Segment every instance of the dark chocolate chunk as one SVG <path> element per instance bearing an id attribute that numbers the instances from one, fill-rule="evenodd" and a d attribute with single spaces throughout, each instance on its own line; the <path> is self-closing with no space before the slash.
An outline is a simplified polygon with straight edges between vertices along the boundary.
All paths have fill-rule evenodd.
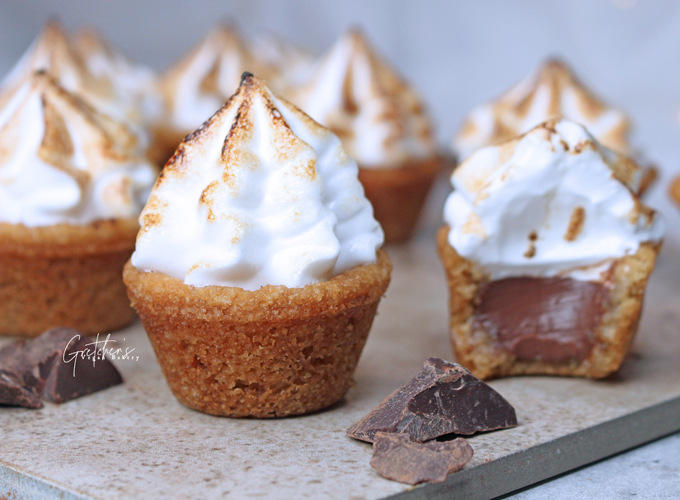
<path id="1" fill-rule="evenodd" d="M 26 387 L 22 378 L 13 372 L 0 369 L 0 405 L 15 406 L 20 406 L 30 408 L 41 408 L 43 405 L 39 395 L 36 390 L 30 387 Z"/>
<path id="2" fill-rule="evenodd" d="M 386 398 L 364 418 L 347 430 L 347 434 L 356 439 L 372 442 L 377 431 L 408 434 L 413 441 L 424 442 L 446 434 L 457 434 L 468 435 L 478 432 L 508 428 L 518 425 L 514 408 L 497 392 L 460 365 L 435 358 L 429 358 L 415 378 Z"/>
<path id="3" fill-rule="evenodd" d="M 71 343 L 62 355 L 50 358 L 49 364 L 45 365 L 46 371 L 41 368 L 41 375 L 45 374 L 45 382 L 41 393 L 44 400 L 54 403 L 61 403 L 123 383 L 123 379 L 117 369 L 108 359 L 99 357 L 93 362 L 89 355 L 97 349 L 89 344 L 94 340 L 89 337 L 82 337 L 81 340 Z M 85 357 L 80 354 L 85 352 Z"/>
<path id="4" fill-rule="evenodd" d="M 589 357 L 595 343 L 595 338 L 608 297 L 608 292 L 603 284 L 564 278 L 547 278 L 517 277 L 492 281 L 482 287 L 475 312 L 474 327 L 483 329 L 495 338 L 501 348 L 515 355 L 519 360 L 526 361 L 564 362 L 574 359 L 583 361 Z"/>
<path id="5" fill-rule="evenodd" d="M 10 370 L 22 377 L 26 385 L 40 392 L 55 360 L 61 357 L 67 345 L 78 340 L 82 335 L 79 331 L 68 328 L 54 328 L 29 341 L 24 340 L 15 342 L 4 347 L 0 352 L 0 367 Z"/>
<path id="6" fill-rule="evenodd" d="M 12 374 L 19 387 L 31 394 L 53 403 L 62 403 L 122 383 L 122 378 L 114 365 L 97 351 L 97 346 L 92 345 L 94 338 L 85 336 L 76 330 L 68 328 L 55 328 L 45 332 L 35 339 L 15 342 L 0 349 L 0 368 Z"/>
<path id="7" fill-rule="evenodd" d="M 411 441 L 407 435 L 401 434 L 378 432 L 373 443 L 373 455 L 370 464 L 380 475 L 388 479 L 407 484 L 414 485 L 425 481 L 434 482 L 443 482 L 450 473 L 461 470 L 471 459 L 474 452 L 465 439 L 461 438 L 443 442 L 435 441 L 424 443 L 418 443 Z"/>

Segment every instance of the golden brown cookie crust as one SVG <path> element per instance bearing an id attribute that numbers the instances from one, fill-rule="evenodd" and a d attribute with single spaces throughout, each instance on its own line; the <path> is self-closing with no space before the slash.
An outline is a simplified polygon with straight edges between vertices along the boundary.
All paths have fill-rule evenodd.
<path id="1" fill-rule="evenodd" d="M 538 374 L 582 376 L 592 378 L 602 378 L 618 370 L 627 355 L 636 332 L 648 278 L 653 269 L 659 246 L 643 243 L 635 254 L 624 256 L 615 262 L 611 277 L 612 287 L 609 294 L 609 302 L 596 334 L 596 343 L 590 356 L 582 361 L 574 360 L 563 363 L 550 363 L 542 361 L 520 361 L 512 354 L 497 347 L 490 334 L 479 327 L 473 329 L 472 318 L 479 289 L 489 279 L 477 264 L 460 256 L 448 242 L 449 226 L 444 226 L 438 231 L 437 240 L 439 253 L 447 274 L 450 297 L 450 334 L 457 360 L 479 378 L 486 379 L 514 375 Z"/>
<path id="2" fill-rule="evenodd" d="M 352 376 L 370 329 L 379 301 L 389 284 L 391 264 L 386 254 L 380 249 L 377 262 L 352 269 L 328 281 L 297 288 L 266 286 L 256 291 L 247 291 L 240 288 L 215 286 L 195 287 L 161 273 L 139 271 L 128 262 L 125 267 L 124 278 L 130 299 L 142 320 L 169 386 L 180 402 L 199 411 L 220 416 L 269 418 L 309 413 L 326 407 L 340 400 L 352 384 Z"/>
<path id="3" fill-rule="evenodd" d="M 384 230 L 386 243 L 394 243 L 404 241 L 411 237 L 418 221 L 419 216 L 433 182 L 446 165 L 446 161 L 440 157 L 423 160 L 414 160 L 402 166 L 390 168 L 359 168 L 359 179 L 364 187 L 366 196 L 373 206 L 374 215 Z"/>
<path id="4" fill-rule="evenodd" d="M 123 266 L 133 252 L 138 225 L 136 219 L 100 220 L 85 226 L 60 225 L 32 228 L 0 222 L 0 274 L 3 278 L 0 283 L 0 334 L 33 337 L 52 327 L 62 326 L 75 328 L 87 334 L 105 333 L 119 329 L 134 321 L 134 312 L 130 307 L 121 278 Z"/>

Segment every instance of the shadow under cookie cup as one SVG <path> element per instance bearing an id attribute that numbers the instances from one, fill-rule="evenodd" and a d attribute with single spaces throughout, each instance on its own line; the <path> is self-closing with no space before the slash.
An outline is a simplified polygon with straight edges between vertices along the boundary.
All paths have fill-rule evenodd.
<path id="1" fill-rule="evenodd" d="M 266 286 L 255 291 L 219 286 L 195 287 L 161 273 L 139 271 L 128 261 L 123 275 L 130 299 L 142 321 L 170 389 L 180 402 L 195 410 L 218 416 L 270 418 L 304 414 L 325 408 L 342 399 L 352 382 L 352 377 L 373 321 L 378 304 L 390 281 L 391 264 L 386 254 L 379 249 L 377 263 L 356 267 L 329 280 L 299 288 L 280 286 Z"/>
<path id="2" fill-rule="evenodd" d="M 107 333 L 124 327 L 134 320 L 135 314 L 129 303 L 121 276 L 123 266 L 133 252 L 139 225 L 136 218 L 103 220 L 81 226 L 62 224 L 40 227 L 28 227 L 18 224 L 0 223 L 0 334 L 33 337 L 50 328 L 59 326 L 75 328 L 86 334 Z"/>
<path id="3" fill-rule="evenodd" d="M 635 254 L 626 255 L 615 260 L 607 284 L 608 294 L 598 326 L 595 330 L 593 348 L 585 359 L 572 359 L 561 362 L 549 362 L 538 359 L 530 360 L 520 360 L 511 352 L 500 347 L 497 340 L 474 321 L 475 311 L 478 305 L 481 287 L 490 280 L 478 264 L 459 255 L 448 242 L 449 226 L 443 226 L 437 234 L 438 251 L 446 272 L 449 290 L 450 332 L 453 348 L 459 363 L 467 367 L 477 377 L 485 379 L 507 376 L 536 374 L 578 376 L 593 378 L 603 378 L 618 370 L 628 353 L 638 326 L 647 281 L 654 267 L 660 244 L 642 243 Z"/>
<path id="4" fill-rule="evenodd" d="M 413 234 L 427 196 L 434 181 L 447 165 L 447 161 L 442 156 L 424 160 L 413 160 L 405 165 L 392 168 L 363 168 L 359 165 L 359 179 L 364 188 L 365 194 L 373 206 L 375 217 L 383 228 L 386 243 L 397 243 L 409 239 Z"/>

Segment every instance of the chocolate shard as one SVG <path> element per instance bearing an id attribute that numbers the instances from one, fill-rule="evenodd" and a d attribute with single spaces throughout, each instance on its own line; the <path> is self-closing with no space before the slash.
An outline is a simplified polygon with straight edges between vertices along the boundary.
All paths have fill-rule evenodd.
<path id="1" fill-rule="evenodd" d="M 13 406 L 20 406 L 30 408 L 41 408 L 43 405 L 39 395 L 35 389 L 25 386 L 23 379 L 18 375 L 10 371 L 0 369 L 0 405 Z"/>
<path id="2" fill-rule="evenodd" d="M 348 436 L 364 441 L 373 442 L 376 432 L 401 433 L 409 435 L 411 440 L 419 442 L 427 441 L 446 434 L 470 435 L 482 431 L 489 431 L 517 426 L 517 420 L 514 408 L 497 392 L 460 365 L 435 358 L 429 358 L 424 364 L 423 369 L 405 385 L 387 397 L 365 417 L 347 430 Z"/>
<path id="3" fill-rule="evenodd" d="M 119 372 L 109 360 L 96 353 L 96 348 L 91 345 L 93 339 L 89 337 L 82 337 L 79 341 L 73 342 L 63 351 L 62 355 L 50 358 L 48 365 L 41 369 L 41 375 L 45 374 L 45 381 L 40 394 L 44 400 L 58 404 L 117 385 L 122 384 L 123 380 Z M 94 360 L 92 356 L 97 356 Z"/>
<path id="4" fill-rule="evenodd" d="M 73 342 L 83 336 L 79 331 L 68 328 L 54 328 L 29 341 L 19 341 L 5 346 L 0 352 L 0 366 L 21 376 L 26 386 L 34 389 L 38 392 L 42 391 L 43 386 L 55 359 L 60 358 L 69 342 Z"/>
<path id="5" fill-rule="evenodd" d="M 22 406 L 41 407 L 40 398 L 53 403 L 62 403 L 122 383 L 122 378 L 113 364 L 98 353 L 92 337 L 86 337 L 78 331 L 70 328 L 54 328 L 45 332 L 33 340 L 15 342 L 0 349 L 0 369 L 12 374 L 16 383 L 25 391 L 38 398 L 39 406 Z"/>
<path id="6" fill-rule="evenodd" d="M 388 479 L 407 484 L 414 485 L 425 481 L 434 482 L 443 482 L 450 473 L 461 470 L 471 459 L 474 452 L 465 439 L 461 438 L 443 442 L 433 441 L 425 443 L 412 442 L 406 434 L 377 432 L 373 444 L 373 455 L 370 464 L 380 475 Z"/>

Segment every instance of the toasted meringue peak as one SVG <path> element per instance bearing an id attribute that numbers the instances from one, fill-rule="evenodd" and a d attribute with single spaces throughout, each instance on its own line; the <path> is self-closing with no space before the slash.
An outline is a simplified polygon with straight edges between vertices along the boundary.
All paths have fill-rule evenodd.
<path id="1" fill-rule="evenodd" d="M 93 75 L 80 55 L 74 48 L 62 26 L 56 20 L 48 22 L 42 32 L 6 77 L 0 85 L 0 107 L 32 76 L 35 71 L 42 70 L 48 71 L 61 87 L 71 93 L 76 94 L 98 110 L 117 120 L 130 124 L 140 124 L 141 116 L 134 102 L 122 99 L 112 81 L 105 77 Z"/>
<path id="2" fill-rule="evenodd" d="M 273 33 L 268 32 L 258 35 L 253 42 L 253 51 L 259 59 L 276 68 L 276 75 L 268 81 L 268 85 L 277 92 L 287 93 L 294 87 L 300 84 L 308 77 L 316 59 L 315 54 Z"/>
<path id="3" fill-rule="evenodd" d="M 222 26 L 210 32 L 196 48 L 167 71 L 160 79 L 161 90 L 164 97 L 169 115 L 168 120 L 175 129 L 188 132 L 195 129 L 208 117 L 215 113 L 236 90 L 239 85 L 241 74 L 245 71 L 249 71 L 262 77 L 267 78 L 274 74 L 274 69 L 258 59 L 245 43 L 236 29 L 231 26 Z"/>
<path id="4" fill-rule="evenodd" d="M 411 160 L 433 157 L 437 154 L 431 123 L 423 104 L 417 95 L 373 49 L 360 31 L 353 29 L 340 38 L 325 56 L 317 63 L 309 79 L 290 95 L 291 100 L 312 117 L 336 133 L 350 153 L 362 167 L 397 167 Z"/>
<path id="5" fill-rule="evenodd" d="M 5 78 L 0 84 L 3 100 L 6 101 L 18 87 L 31 77 L 34 72 L 40 70 L 47 70 L 59 83 L 63 88 L 71 92 L 102 92 L 113 96 L 112 84 L 108 81 L 97 79 L 88 72 L 84 62 L 74 50 L 63 27 L 55 20 L 51 20 L 45 25 L 44 29 Z"/>
<path id="6" fill-rule="evenodd" d="M 451 228 L 449 242 L 459 254 L 478 263 L 495 279 L 517 276 L 569 276 L 575 279 L 600 280 L 614 259 L 636 252 L 642 242 L 660 242 L 664 231 L 663 222 L 658 214 L 641 203 L 630 187 L 639 169 L 632 161 L 602 146 L 580 124 L 562 119 L 556 119 L 542 124 L 521 136 L 500 144 L 479 149 L 458 167 L 450 179 L 455 189 L 445 204 L 444 217 Z"/>
<path id="7" fill-rule="evenodd" d="M 74 46 L 76 51 L 81 57 L 90 73 L 97 78 L 104 79 L 112 82 L 120 95 L 134 99 L 142 109 L 142 121 L 149 122 L 158 118 L 162 109 L 162 102 L 157 85 L 157 78 L 155 72 L 150 68 L 130 60 L 120 51 L 114 48 L 93 28 L 84 28 L 77 32 L 74 38 Z"/>
<path id="8" fill-rule="evenodd" d="M 137 139 L 125 126 L 96 111 L 81 99 L 63 89 L 44 71 L 39 71 L 23 83 L 0 111 L 0 221 L 32 227 L 64 223 L 73 225 L 86 224 L 101 219 L 136 217 L 140 212 L 156 174 L 155 169 L 144 159 L 137 156 Z"/>
<path id="9" fill-rule="evenodd" d="M 498 143 L 519 135 L 550 119 L 562 117 L 584 125 L 602 145 L 628 155 L 631 150 L 628 137 L 630 126 L 629 120 L 622 111 L 608 106 L 592 94 L 576 77 L 571 70 L 563 61 L 556 59 L 549 59 L 533 74 L 516 84 L 497 100 L 479 106 L 469 114 L 453 141 L 453 148 L 463 159 L 480 147 Z"/>
<path id="10" fill-rule="evenodd" d="M 266 285 L 298 287 L 325 280 L 354 267 L 375 261 L 377 248 L 382 244 L 383 235 L 357 177 L 358 168 L 337 137 L 289 103 L 275 96 L 261 80 L 246 73 L 235 95 L 216 113 L 197 130 L 188 136 L 165 167 L 140 217 L 141 228 L 131 263 L 139 270 L 161 272 L 195 286 L 222 285 L 254 290 Z"/>

